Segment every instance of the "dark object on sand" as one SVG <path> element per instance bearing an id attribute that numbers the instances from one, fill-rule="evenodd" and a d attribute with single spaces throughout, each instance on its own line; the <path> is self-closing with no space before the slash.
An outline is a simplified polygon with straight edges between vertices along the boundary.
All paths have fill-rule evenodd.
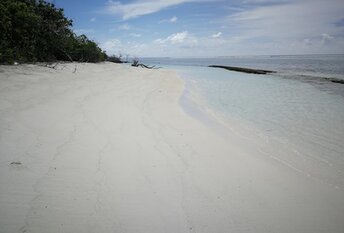
<path id="1" fill-rule="evenodd" d="M 11 162 L 11 165 L 22 165 L 22 163 L 18 161 L 14 162 Z"/>
<path id="2" fill-rule="evenodd" d="M 119 63 L 124 63 L 121 58 L 121 56 L 117 56 L 113 55 L 114 56 L 108 56 L 108 58 L 106 59 L 108 62 Z"/>
<path id="3" fill-rule="evenodd" d="M 242 72 L 246 73 L 259 74 L 264 74 L 277 73 L 274 71 L 267 70 L 255 69 L 248 68 L 234 67 L 228 66 L 216 65 L 211 65 L 208 67 L 218 68 L 222 68 L 228 70 Z"/>
<path id="4" fill-rule="evenodd" d="M 134 59 L 131 65 L 131 66 L 136 67 L 140 67 L 150 69 L 158 69 L 161 67 L 152 66 L 148 66 L 144 64 L 138 62 L 140 61 L 138 59 Z"/>

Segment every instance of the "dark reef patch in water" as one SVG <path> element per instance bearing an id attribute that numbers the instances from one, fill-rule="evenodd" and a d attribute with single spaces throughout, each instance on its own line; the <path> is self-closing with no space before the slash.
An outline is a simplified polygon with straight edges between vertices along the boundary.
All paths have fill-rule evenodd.
<path id="1" fill-rule="evenodd" d="M 276 73 L 276 71 L 267 70 L 257 69 L 248 68 L 238 67 L 229 66 L 217 65 L 209 65 L 209 67 L 216 68 L 220 68 L 232 71 L 243 72 L 243 73 L 260 74 L 265 74 Z"/>

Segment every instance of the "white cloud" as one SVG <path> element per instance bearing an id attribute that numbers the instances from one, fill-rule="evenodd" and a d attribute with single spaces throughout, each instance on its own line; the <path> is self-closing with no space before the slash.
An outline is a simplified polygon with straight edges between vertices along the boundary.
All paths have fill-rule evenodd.
<path id="1" fill-rule="evenodd" d="M 196 38 L 188 33 L 188 31 L 185 31 L 173 34 L 164 39 L 162 39 L 160 38 L 155 40 L 154 42 L 159 44 L 163 44 L 168 42 L 172 44 L 182 44 L 190 46 L 193 45 L 197 44 L 197 38 Z"/>
<path id="2" fill-rule="evenodd" d="M 146 51 L 150 51 L 152 49 L 146 46 L 146 44 L 133 42 L 128 41 L 124 42 L 116 38 L 115 38 L 105 41 L 99 45 L 101 46 L 100 47 L 107 52 L 108 55 L 112 55 L 114 54 L 116 55 L 125 54 L 129 56 L 134 57 L 138 56 L 142 54 Z"/>
<path id="3" fill-rule="evenodd" d="M 320 0 L 301 0 L 296 2 L 292 2 L 276 5 L 264 6 L 240 12 L 229 17 L 231 24 L 237 28 L 244 30 L 253 37 L 256 36 L 262 36 L 274 38 L 300 38 L 318 36 L 325 32 L 330 34 L 338 32 L 339 28 L 334 25 L 334 22 L 343 18 L 344 4 L 334 4 L 342 1 L 340 0 L 330 0 L 326 1 Z"/>
<path id="4" fill-rule="evenodd" d="M 172 44 L 183 43 L 188 35 L 188 33 L 186 30 L 185 32 L 177 33 L 173 35 L 172 35 L 168 38 L 171 42 Z"/>
<path id="5" fill-rule="evenodd" d="M 279 3 L 288 2 L 288 0 L 244 0 L 241 2 L 246 3 L 261 4 L 266 4 Z M 298 0 L 293 0 L 296 1 Z M 289 1 L 290 3 L 290 0 Z"/>
<path id="6" fill-rule="evenodd" d="M 172 18 L 166 19 L 161 20 L 159 23 L 176 23 L 178 21 L 178 17 L 174 16 Z"/>
<path id="7" fill-rule="evenodd" d="M 177 22 L 178 18 L 175 16 L 174 16 L 170 19 L 169 20 L 170 23 L 173 23 Z"/>
<path id="8" fill-rule="evenodd" d="M 198 37 L 186 31 L 183 32 L 175 33 L 163 39 L 158 39 L 149 44 L 145 45 L 147 50 L 142 50 L 143 56 L 165 56 L 178 57 L 189 56 L 198 57 L 223 55 L 233 48 L 229 49 L 229 42 L 222 38 L 212 38 L 208 36 L 204 37 Z"/>
<path id="9" fill-rule="evenodd" d="M 308 38 L 305 38 L 303 41 L 304 44 L 308 46 L 311 46 L 312 44 L 312 40 Z"/>
<path id="10" fill-rule="evenodd" d="M 183 43 L 187 37 L 188 36 L 188 32 L 186 31 L 183 32 L 174 34 L 173 34 L 166 39 L 170 41 L 171 41 L 172 44 L 181 43 Z"/>
<path id="11" fill-rule="evenodd" d="M 217 38 L 211 38 L 208 36 L 202 37 L 198 37 L 186 31 L 175 33 L 170 35 L 165 38 L 160 38 L 148 43 L 141 43 L 126 41 L 121 41 L 117 39 L 108 40 L 101 44 L 101 47 L 109 53 L 107 54 L 128 54 L 132 57 L 149 56 L 168 56 L 175 57 L 192 56 L 196 57 L 229 55 L 228 50 L 232 54 L 241 54 L 243 53 L 250 54 L 252 47 L 240 45 L 240 38 L 225 39 L 221 37 Z M 267 48 L 262 46 L 262 50 Z"/>
<path id="12" fill-rule="evenodd" d="M 343 18 L 344 6 L 342 0 L 330 0 L 326 1 L 320 0 L 286 0 L 281 2 L 273 1 L 266 1 L 279 4 L 266 4 L 250 7 L 246 10 L 228 16 L 226 23 L 233 33 L 232 34 L 241 38 L 241 44 L 250 44 L 250 47 L 258 47 L 264 44 L 270 46 L 266 52 L 267 53 L 330 53 L 335 52 L 340 53 L 344 52 L 344 48 L 340 48 L 344 39 L 344 28 L 334 24 Z M 248 2 L 262 3 L 265 0 L 249 0 Z"/>
<path id="13" fill-rule="evenodd" d="M 120 25 L 118 28 L 122 30 L 129 30 L 131 28 L 129 24 L 127 23 Z"/>
<path id="14" fill-rule="evenodd" d="M 134 18 L 145 15 L 154 13 L 172 6 L 178 5 L 183 3 L 192 2 L 199 2 L 208 1 L 206 0 L 137 0 L 133 2 L 125 4 L 120 3 L 122 2 L 109 0 L 106 8 L 107 12 L 112 14 L 119 15 L 121 16 L 123 20 L 127 20 L 133 18 Z"/>
<path id="15" fill-rule="evenodd" d="M 94 17 L 90 19 L 90 22 L 95 22 L 96 20 L 96 18 Z"/>
<path id="16" fill-rule="evenodd" d="M 296 54 L 319 53 L 344 53 L 344 24 L 338 24 L 343 17 L 344 5 L 341 0 L 280 0 L 240 0 L 241 2 L 245 1 L 245 5 L 241 8 L 236 10 L 231 15 L 221 19 L 217 18 L 217 24 L 218 28 L 214 29 L 215 24 L 213 24 L 211 29 L 205 27 L 201 33 L 196 26 L 194 27 L 195 31 L 181 31 L 155 40 L 151 42 L 139 43 L 123 41 L 120 43 L 110 40 L 101 44 L 111 48 L 113 52 L 123 51 L 131 55 L 142 56 L 174 56 L 178 57 L 189 56 L 199 57 L 208 56 L 246 55 L 259 54 Z M 118 14 L 127 19 L 137 17 L 143 15 L 141 10 L 137 13 L 120 11 Z M 150 0 L 135 0 L 129 4 L 120 4 L 124 6 L 140 3 L 161 4 L 166 4 L 161 0 L 154 1 Z M 211 36 L 207 30 L 219 30 Z M 167 18 L 163 21 L 167 23 L 172 19 Z M 177 1 L 165 0 L 169 3 Z M 135 37 L 132 33 L 127 35 Z M 132 39 L 138 41 L 137 37 Z M 157 8 L 160 10 L 166 8 Z"/>
<path id="17" fill-rule="evenodd" d="M 222 32 L 219 32 L 210 36 L 213 38 L 218 38 L 222 36 Z"/>
<path id="18" fill-rule="evenodd" d="M 109 40 L 100 45 L 102 48 L 102 49 L 106 51 L 110 54 L 115 52 L 116 50 L 116 52 L 121 49 L 123 48 L 122 45 L 121 41 L 118 39 L 112 39 L 110 40 Z"/>
<path id="19" fill-rule="evenodd" d="M 131 32 L 130 36 L 138 38 L 142 36 L 142 34 L 132 33 Z"/>
<path id="20" fill-rule="evenodd" d="M 325 33 L 324 33 L 320 36 L 322 37 L 321 42 L 323 44 L 331 43 L 335 38 L 334 37 L 329 35 Z"/>

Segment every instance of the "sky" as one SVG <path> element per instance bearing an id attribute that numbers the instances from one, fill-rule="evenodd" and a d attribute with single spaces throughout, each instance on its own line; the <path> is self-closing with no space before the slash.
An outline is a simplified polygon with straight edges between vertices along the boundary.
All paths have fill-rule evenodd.
<path id="1" fill-rule="evenodd" d="M 109 54 L 137 57 L 210 57 L 252 55 L 311 54 L 344 54 L 344 0 L 126 0 L 50 0 L 58 7 L 64 8 L 65 15 L 73 21 L 73 29 L 78 35 L 84 34 L 96 42 Z"/>

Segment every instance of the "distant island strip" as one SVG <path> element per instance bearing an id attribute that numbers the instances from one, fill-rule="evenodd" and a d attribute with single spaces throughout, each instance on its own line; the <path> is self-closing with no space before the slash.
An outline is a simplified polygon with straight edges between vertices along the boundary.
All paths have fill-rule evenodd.
<path id="1" fill-rule="evenodd" d="M 227 66 L 217 65 L 211 65 L 208 67 L 219 68 L 220 68 L 233 71 L 248 73 L 257 74 L 265 74 L 276 73 L 276 71 L 265 70 L 257 69 L 246 68 L 238 67 Z"/>

